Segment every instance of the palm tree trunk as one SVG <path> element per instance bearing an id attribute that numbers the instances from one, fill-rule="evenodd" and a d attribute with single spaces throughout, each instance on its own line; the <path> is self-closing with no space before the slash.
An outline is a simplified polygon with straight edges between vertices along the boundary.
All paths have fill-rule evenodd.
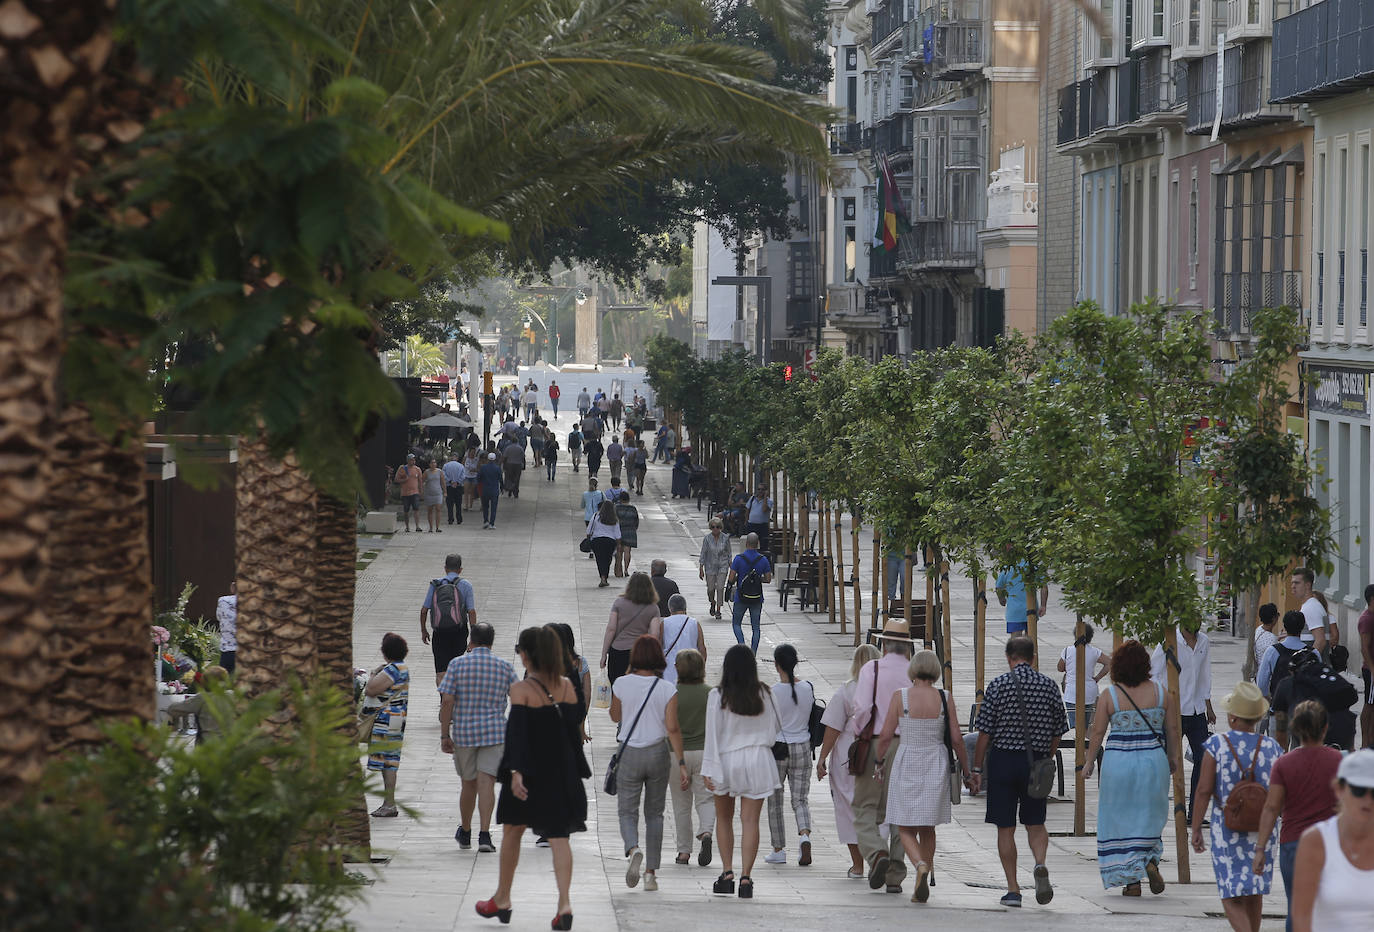
<path id="1" fill-rule="evenodd" d="M 63 672 L 49 661 L 53 625 L 45 609 L 51 549 L 47 540 L 52 517 L 48 505 L 54 474 L 50 443 L 56 430 L 58 373 L 61 354 L 62 281 L 66 257 L 67 226 L 61 209 L 77 165 L 74 125 L 90 107 L 93 85 L 110 49 L 113 6 L 103 0 L 74 0 L 61 4 L 18 1 L 6 4 L 5 28 L 0 34 L 0 62 L 4 62 L 5 90 L 0 96 L 0 320 L 0 417 L 4 454 L 0 459 L 0 625 L 0 742 L 0 799 L 9 799 L 38 778 L 46 756 L 52 703 L 48 694 Z"/>
<path id="2" fill-rule="evenodd" d="M 318 666 L 314 612 L 316 595 L 314 578 L 317 571 L 317 489 L 292 456 L 284 461 L 273 458 L 263 440 L 240 438 L 236 493 L 236 534 L 238 605 L 238 668 L 235 681 L 251 695 L 283 686 L 289 673 L 308 679 Z M 283 709 L 274 719 L 282 724 L 289 719 L 289 713 Z"/>
<path id="3" fill-rule="evenodd" d="M 48 604 L 61 606 L 52 615 L 53 629 L 51 663 L 58 677 L 50 719 L 49 748 L 52 752 L 104 743 L 98 727 L 102 718 L 152 717 L 155 709 L 153 684 L 150 679 L 151 571 L 146 522 L 143 446 L 139 437 L 108 438 L 98 431 L 88 411 L 71 404 L 62 411 L 52 461 L 58 480 L 53 483 L 46 503 L 53 520 L 48 540 L 52 556 Z"/>

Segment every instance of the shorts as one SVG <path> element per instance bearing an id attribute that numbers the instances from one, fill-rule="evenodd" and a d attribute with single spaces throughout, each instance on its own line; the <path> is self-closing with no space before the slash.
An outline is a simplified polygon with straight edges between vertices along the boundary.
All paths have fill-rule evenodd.
<path id="1" fill-rule="evenodd" d="M 1027 795 L 1030 768 L 1025 751 L 1007 751 L 991 747 L 985 762 L 986 800 L 985 822 L 1001 828 L 1012 828 L 1016 825 L 1019 809 L 1019 819 L 1022 825 L 1031 826 L 1045 825 L 1048 799 L 1036 799 Z M 1037 759 L 1047 755 L 1036 755 Z"/>
<path id="2" fill-rule="evenodd" d="M 420 496 L 418 493 L 411 495 L 402 495 L 402 501 L 403 507 L 406 512 L 413 511 L 418 511 L 420 508 Z"/>
<path id="3" fill-rule="evenodd" d="M 1026 634 L 1028 631 L 1028 622 L 1015 623 L 1009 622 L 1006 625 L 1008 635 L 1021 634 Z"/>
<path id="4" fill-rule="evenodd" d="M 476 747 L 455 747 L 453 756 L 455 769 L 461 781 L 468 782 L 476 780 L 480 772 L 494 778 L 497 774 L 503 754 L 504 744 Z"/>
<path id="5" fill-rule="evenodd" d="M 434 628 L 431 633 L 431 646 L 433 653 L 436 673 L 444 673 L 451 661 L 465 652 L 468 639 L 468 625 L 456 625 L 445 629 Z"/>
<path id="6" fill-rule="evenodd" d="M 1362 675 L 1365 691 L 1365 705 L 1374 705 L 1374 677 L 1372 677 L 1371 670 L 1367 669 L 1362 669 Z"/>

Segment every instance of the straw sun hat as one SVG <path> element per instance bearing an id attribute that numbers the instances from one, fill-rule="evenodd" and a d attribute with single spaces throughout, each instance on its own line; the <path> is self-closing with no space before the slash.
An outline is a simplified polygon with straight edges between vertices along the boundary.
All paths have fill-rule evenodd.
<path id="1" fill-rule="evenodd" d="M 1255 684 L 1243 681 L 1237 684 L 1223 702 L 1224 708 L 1231 714 L 1239 718 L 1250 720 L 1257 720 L 1263 717 L 1268 710 L 1269 704 Z"/>

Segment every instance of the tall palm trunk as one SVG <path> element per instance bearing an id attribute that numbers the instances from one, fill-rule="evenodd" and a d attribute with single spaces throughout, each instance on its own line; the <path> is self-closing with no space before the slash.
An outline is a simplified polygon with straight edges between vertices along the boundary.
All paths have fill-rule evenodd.
<path id="1" fill-rule="evenodd" d="M 306 679 L 317 670 L 316 634 L 314 625 L 316 557 L 317 546 L 316 527 L 317 492 L 313 483 L 291 456 L 285 461 L 274 459 L 263 440 L 242 438 L 239 443 L 236 495 L 236 537 L 238 604 L 238 683 L 250 693 L 259 693 L 282 686 L 291 673 Z M 275 720 L 286 722 L 290 714 L 282 709 Z"/>
<path id="2" fill-rule="evenodd" d="M 0 799 L 9 798 L 38 777 L 44 762 L 52 708 L 48 693 L 62 672 L 49 661 L 52 627 L 45 605 L 50 549 L 47 537 L 52 518 L 47 501 L 54 480 L 50 444 L 56 429 L 58 369 L 61 353 L 61 301 L 68 229 L 60 207 L 77 164 L 74 125 L 89 107 L 93 86 L 111 47 L 112 4 L 103 0 L 72 0 L 62 3 L 10 0 L 0 17 L 0 192 L 0 450 L 0 685 Z"/>
<path id="3" fill-rule="evenodd" d="M 59 679 L 52 696 L 49 742 L 51 752 L 103 742 L 98 725 L 103 718 L 152 717 L 155 709 L 150 665 L 151 575 L 146 520 L 143 448 L 139 438 L 108 438 L 99 432 L 86 409 L 69 404 L 61 413 L 52 461 L 56 476 L 46 503 L 51 513 L 49 597 L 54 631 L 50 661 Z"/>

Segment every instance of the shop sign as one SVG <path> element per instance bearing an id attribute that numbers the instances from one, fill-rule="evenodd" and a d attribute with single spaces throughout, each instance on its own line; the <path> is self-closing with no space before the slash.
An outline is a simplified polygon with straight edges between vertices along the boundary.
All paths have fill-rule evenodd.
<path id="1" fill-rule="evenodd" d="M 1370 412 L 1369 388 L 1370 384 L 1370 371 L 1311 365 L 1307 369 L 1319 380 L 1308 391 L 1308 411 L 1368 418 Z"/>

